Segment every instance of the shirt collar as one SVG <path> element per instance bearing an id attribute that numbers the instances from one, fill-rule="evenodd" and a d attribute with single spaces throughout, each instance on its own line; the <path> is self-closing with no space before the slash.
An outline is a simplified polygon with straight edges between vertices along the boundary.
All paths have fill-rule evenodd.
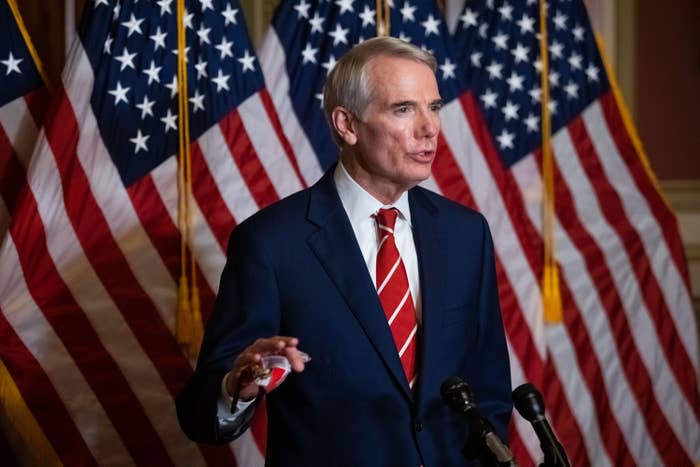
<path id="1" fill-rule="evenodd" d="M 411 226 L 411 217 L 407 192 L 403 192 L 397 201 L 391 205 L 385 205 L 369 193 L 356 182 L 349 174 L 341 161 L 339 161 L 334 172 L 334 179 L 339 196 L 344 207 L 352 224 L 356 225 L 366 219 L 371 217 L 381 208 L 396 208 L 399 212 L 399 216 L 407 221 Z"/>

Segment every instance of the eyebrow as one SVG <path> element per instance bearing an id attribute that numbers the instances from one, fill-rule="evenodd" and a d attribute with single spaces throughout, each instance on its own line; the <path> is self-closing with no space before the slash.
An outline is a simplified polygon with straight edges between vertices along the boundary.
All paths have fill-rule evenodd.
<path id="1" fill-rule="evenodd" d="M 406 106 L 416 106 L 418 102 L 410 100 L 404 100 L 406 101 L 401 101 L 393 103 L 389 107 L 394 108 Z M 430 102 L 429 105 L 432 106 L 437 105 L 442 107 L 444 103 L 443 99 L 439 98 L 441 99 L 436 99 Z"/>

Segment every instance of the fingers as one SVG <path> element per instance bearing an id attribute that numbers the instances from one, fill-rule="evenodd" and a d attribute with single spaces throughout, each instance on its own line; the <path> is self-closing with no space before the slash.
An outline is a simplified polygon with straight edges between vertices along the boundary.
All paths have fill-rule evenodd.
<path id="1" fill-rule="evenodd" d="M 304 370 L 304 354 L 297 349 L 298 339 L 294 337 L 282 336 L 273 336 L 271 337 L 258 339 L 245 349 L 235 360 L 231 371 L 228 383 L 231 388 L 239 388 L 242 392 L 252 391 L 257 387 L 254 382 L 257 376 L 255 370 L 261 366 L 263 356 L 270 355 L 285 355 L 289 361 L 293 371 L 300 372 Z"/>
<path id="2" fill-rule="evenodd" d="M 295 347 L 292 346 L 284 348 L 284 353 L 289 361 L 293 371 L 297 372 L 301 372 L 304 370 L 306 358 L 304 354 Z"/>

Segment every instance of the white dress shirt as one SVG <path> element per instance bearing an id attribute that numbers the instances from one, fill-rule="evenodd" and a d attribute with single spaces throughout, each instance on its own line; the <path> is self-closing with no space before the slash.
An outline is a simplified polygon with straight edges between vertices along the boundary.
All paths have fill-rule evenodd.
<path id="1" fill-rule="evenodd" d="M 343 207 L 349 219 L 373 284 L 377 287 L 376 282 L 376 263 L 378 246 L 381 239 L 374 216 L 380 208 L 396 208 L 399 212 L 394 229 L 395 241 L 405 267 L 416 314 L 417 324 L 421 326 L 421 312 L 420 287 L 418 263 L 411 222 L 411 216 L 408 199 L 408 193 L 404 192 L 393 205 L 385 205 L 361 187 L 349 174 L 343 164 L 339 160 L 333 175 L 337 190 Z M 220 424 L 222 428 L 232 424 L 244 409 L 248 407 L 253 401 L 245 402 L 238 401 L 235 412 L 231 414 L 230 409 L 233 401 L 226 388 L 227 373 L 222 382 L 222 389 L 218 407 L 218 415 Z"/>

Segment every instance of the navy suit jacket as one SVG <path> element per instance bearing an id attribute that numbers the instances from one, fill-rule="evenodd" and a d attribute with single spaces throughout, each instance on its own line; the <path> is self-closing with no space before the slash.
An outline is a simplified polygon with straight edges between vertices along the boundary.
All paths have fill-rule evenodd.
<path id="1" fill-rule="evenodd" d="M 440 382 L 456 374 L 471 385 L 480 411 L 490 419 L 503 440 L 512 408 L 508 356 L 499 308 L 492 241 L 484 216 L 418 186 L 408 192 L 420 276 L 422 300 L 422 324 L 418 341 L 418 384 L 410 391 L 383 310 L 335 185 L 331 169 L 317 184 L 264 209 L 234 229 L 229 242 L 227 263 L 222 274 L 218 297 L 206 331 L 196 371 L 178 397 L 177 406 L 181 427 L 191 439 L 201 442 L 227 442 L 243 430 L 226 434 L 218 427 L 216 409 L 221 382 L 236 356 L 257 338 L 278 335 L 299 337 L 299 348 L 313 357 L 301 374 L 291 374 L 281 386 L 266 397 L 268 419 L 267 466 L 409 466 L 442 467 L 466 465 L 460 451 L 468 429 L 440 400 Z"/>

